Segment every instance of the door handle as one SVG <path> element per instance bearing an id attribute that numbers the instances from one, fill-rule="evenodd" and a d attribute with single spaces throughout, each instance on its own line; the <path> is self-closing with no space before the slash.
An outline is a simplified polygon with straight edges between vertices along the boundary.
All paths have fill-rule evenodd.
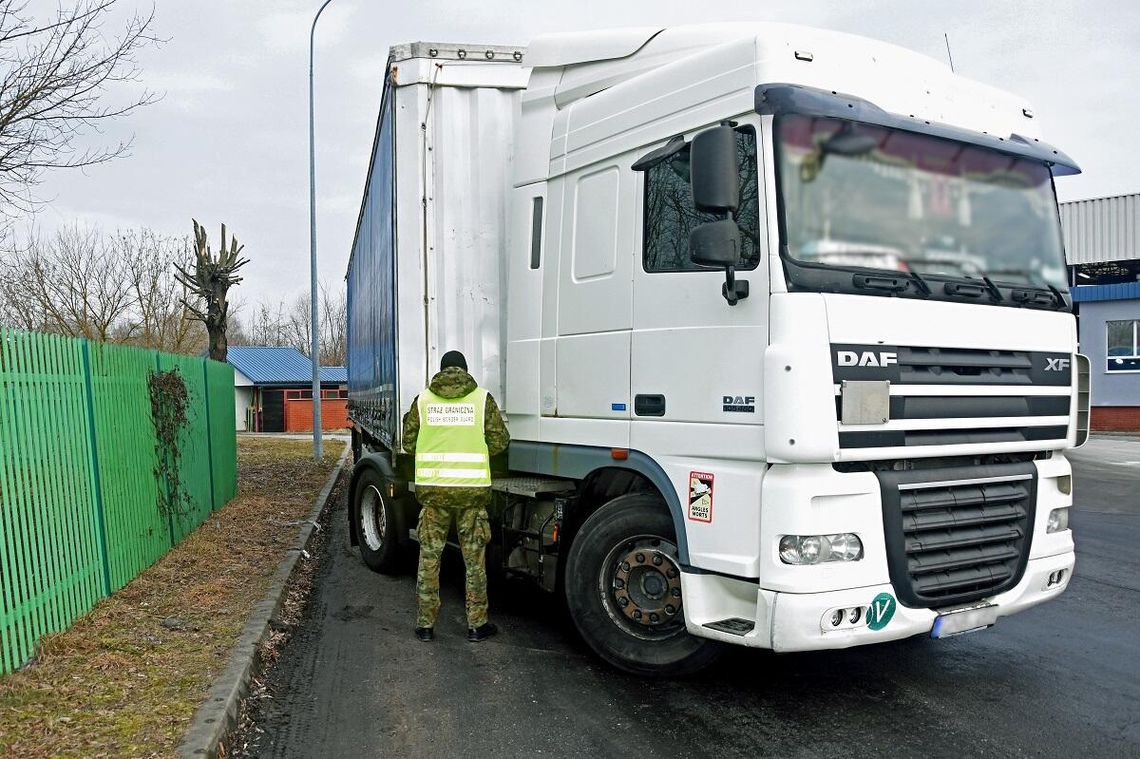
<path id="1" fill-rule="evenodd" d="M 639 394 L 635 396 L 634 409 L 635 414 L 639 416 L 653 416 L 660 417 L 665 415 L 666 407 L 666 400 L 664 395 L 658 394 Z"/>

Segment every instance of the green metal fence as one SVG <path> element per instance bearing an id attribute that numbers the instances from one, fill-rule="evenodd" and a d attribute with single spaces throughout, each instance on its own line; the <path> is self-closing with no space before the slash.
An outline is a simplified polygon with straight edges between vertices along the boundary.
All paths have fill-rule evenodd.
<path id="1" fill-rule="evenodd" d="M 104 596 L 126 585 L 237 493 L 235 414 L 232 366 L 207 360 L 60 337 L 0 329 L 0 673 L 12 671 L 28 660 L 41 636 L 63 630 Z M 168 518 L 159 507 L 160 480 L 148 382 L 151 373 L 177 368 L 188 389 L 188 421 L 180 440 L 180 478 L 188 499 L 186 507 Z"/>

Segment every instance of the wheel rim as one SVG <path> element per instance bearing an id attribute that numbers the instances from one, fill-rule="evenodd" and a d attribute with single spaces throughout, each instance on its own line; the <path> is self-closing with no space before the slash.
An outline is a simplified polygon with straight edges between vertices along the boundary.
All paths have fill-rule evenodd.
<path id="1" fill-rule="evenodd" d="M 383 546 L 387 533 L 386 514 L 383 505 L 383 499 L 378 489 L 372 485 L 368 485 L 362 494 L 360 512 L 360 520 L 361 532 L 366 546 L 373 551 L 379 551 Z"/>
<path id="2" fill-rule="evenodd" d="M 599 587 L 607 613 L 618 626 L 633 636 L 648 640 L 658 640 L 671 637 L 684 631 L 680 574 L 676 546 L 666 539 L 652 535 L 641 535 L 619 541 L 610 551 L 603 564 L 599 578 Z"/>

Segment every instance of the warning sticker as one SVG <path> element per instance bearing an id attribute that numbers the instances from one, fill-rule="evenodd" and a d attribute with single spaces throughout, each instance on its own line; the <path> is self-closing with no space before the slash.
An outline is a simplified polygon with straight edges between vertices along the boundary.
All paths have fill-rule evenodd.
<path id="1" fill-rule="evenodd" d="M 690 472 L 689 481 L 689 497 L 688 518 L 695 521 L 699 521 L 708 523 L 712 521 L 712 512 L 714 492 L 714 475 L 710 473 L 698 472 Z"/>
<path id="2" fill-rule="evenodd" d="M 464 403 L 456 404 L 428 404 L 426 409 L 427 413 L 427 425 L 432 426 L 474 426 L 476 422 L 476 410 L 474 404 Z"/>

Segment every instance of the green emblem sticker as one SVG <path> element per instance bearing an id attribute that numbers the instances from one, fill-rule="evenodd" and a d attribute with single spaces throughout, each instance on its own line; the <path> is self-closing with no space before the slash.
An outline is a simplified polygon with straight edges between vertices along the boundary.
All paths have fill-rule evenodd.
<path id="1" fill-rule="evenodd" d="M 867 625 L 869 629 L 876 631 L 883 629 L 890 621 L 896 609 L 896 601 L 892 595 L 884 592 L 876 596 L 871 603 L 867 612 Z"/>

